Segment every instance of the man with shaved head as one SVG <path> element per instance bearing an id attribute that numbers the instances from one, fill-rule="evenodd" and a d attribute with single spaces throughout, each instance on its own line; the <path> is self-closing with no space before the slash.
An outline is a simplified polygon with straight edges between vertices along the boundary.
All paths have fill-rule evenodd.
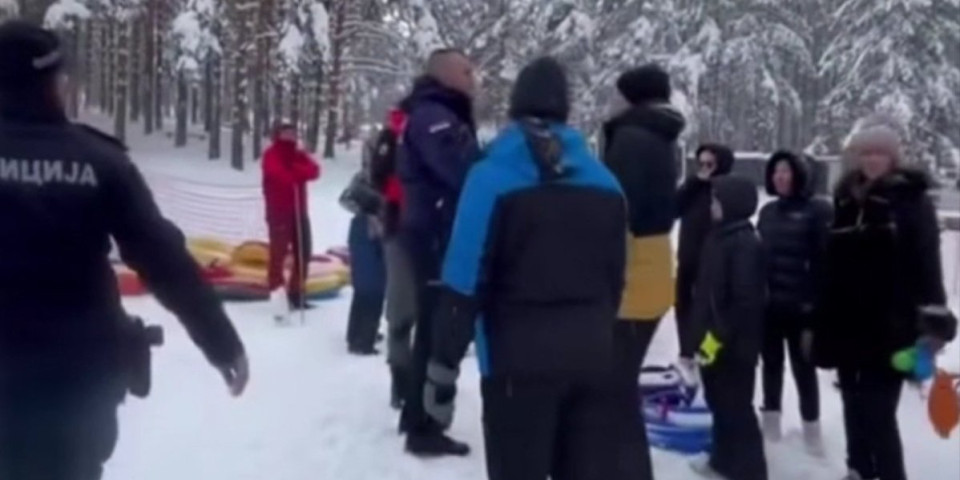
<path id="1" fill-rule="evenodd" d="M 437 283 L 459 196 L 468 171 L 479 155 L 472 104 L 475 89 L 474 68 L 469 58 L 460 50 L 442 49 L 432 53 L 427 62 L 425 74 L 416 80 L 412 92 L 400 105 L 409 117 L 401 138 L 396 168 L 404 196 L 398 231 L 399 240 L 413 267 L 416 324 L 412 358 L 406 368 L 404 386 L 406 397 L 400 421 L 400 429 L 407 434 L 406 450 L 419 456 L 467 455 L 469 447 L 446 436 L 444 432 L 449 426 L 456 389 L 455 383 L 428 379 L 427 364 L 431 354 L 431 320 L 437 295 Z M 449 415 L 429 415 L 427 411 L 448 411 Z M 435 395 L 423 395 L 425 384 Z M 431 409 L 424 408 L 429 401 Z"/>

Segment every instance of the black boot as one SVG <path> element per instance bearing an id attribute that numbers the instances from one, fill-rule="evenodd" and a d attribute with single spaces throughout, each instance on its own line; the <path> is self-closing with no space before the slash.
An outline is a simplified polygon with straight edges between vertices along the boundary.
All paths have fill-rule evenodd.
<path id="1" fill-rule="evenodd" d="M 413 434 L 408 434 L 406 442 L 406 451 L 414 456 L 421 457 L 458 456 L 466 456 L 470 453 L 470 449 L 469 445 L 455 440 L 440 432 L 431 432 L 433 433 Z"/>
<path id="2" fill-rule="evenodd" d="M 287 295 L 292 311 L 308 311 L 312 310 L 316 307 L 308 301 L 304 296 L 296 294 Z"/>
<path id="3" fill-rule="evenodd" d="M 400 410 L 403 408 L 407 390 L 409 387 L 409 374 L 405 368 L 399 367 L 391 367 L 391 397 L 390 404 L 393 409 Z"/>
<path id="4" fill-rule="evenodd" d="M 356 356 L 374 356 L 379 355 L 380 352 L 374 347 L 359 347 L 349 346 L 348 349 L 349 353 Z"/>

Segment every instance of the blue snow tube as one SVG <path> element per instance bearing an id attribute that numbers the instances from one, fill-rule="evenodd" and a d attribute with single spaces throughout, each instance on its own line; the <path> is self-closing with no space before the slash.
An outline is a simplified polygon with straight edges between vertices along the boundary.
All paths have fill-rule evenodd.
<path id="1" fill-rule="evenodd" d="M 712 418 L 708 408 L 695 402 L 697 390 L 684 385 L 678 371 L 672 367 L 643 367 L 639 387 L 643 395 L 642 412 L 651 446 L 687 455 L 694 455 L 708 451 L 711 443 Z"/>

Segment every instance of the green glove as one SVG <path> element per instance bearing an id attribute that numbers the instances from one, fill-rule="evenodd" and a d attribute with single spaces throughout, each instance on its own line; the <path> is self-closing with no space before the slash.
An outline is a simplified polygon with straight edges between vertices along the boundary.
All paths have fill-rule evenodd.
<path id="1" fill-rule="evenodd" d="M 708 331 L 700 345 L 699 354 L 701 360 L 701 364 L 705 366 L 710 366 L 714 364 L 720 351 L 723 347 L 723 343 L 714 335 L 712 331 Z"/>
<path id="2" fill-rule="evenodd" d="M 912 373 L 915 368 L 917 359 L 916 357 L 917 353 L 915 347 L 909 347 L 896 352 L 891 359 L 892 367 L 897 371 L 904 373 Z"/>

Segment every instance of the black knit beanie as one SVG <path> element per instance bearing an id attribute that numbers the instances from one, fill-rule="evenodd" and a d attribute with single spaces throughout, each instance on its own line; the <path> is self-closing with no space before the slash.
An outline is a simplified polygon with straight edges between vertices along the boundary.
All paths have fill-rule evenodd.
<path id="1" fill-rule="evenodd" d="M 570 110 L 568 85 L 564 68 L 555 59 L 548 57 L 542 57 L 532 62 L 522 69 L 514 85 L 511 95 L 509 113 L 510 118 L 515 120 L 530 117 L 565 123 L 569 116 Z"/>
<path id="2" fill-rule="evenodd" d="M 655 101 L 666 102 L 670 100 L 671 93 L 670 76 L 663 68 L 655 64 L 647 64 L 623 73 L 616 82 L 616 87 L 622 95 L 630 104 L 635 105 Z"/>
<path id="3" fill-rule="evenodd" d="M 48 81 L 60 70 L 64 63 L 64 55 L 58 38 L 54 33 L 24 21 L 12 20 L 0 24 L 0 90 L 15 90 L 40 86 Z"/>

